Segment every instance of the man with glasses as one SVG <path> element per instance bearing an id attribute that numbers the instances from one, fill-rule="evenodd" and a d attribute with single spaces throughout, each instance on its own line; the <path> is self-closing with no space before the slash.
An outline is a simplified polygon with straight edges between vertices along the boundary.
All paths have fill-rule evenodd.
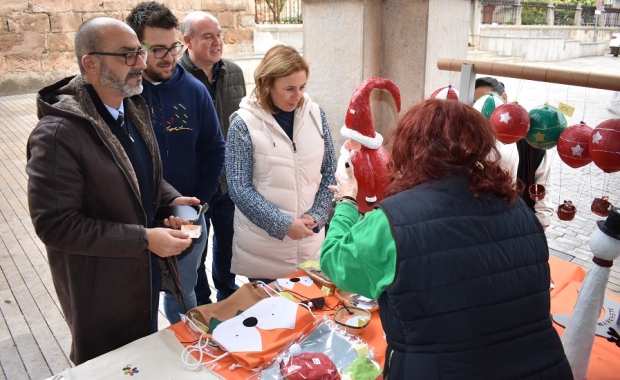
<path id="1" fill-rule="evenodd" d="M 178 20 L 165 5 L 154 2 L 145 2 L 137 4 L 126 18 L 126 22 L 136 33 L 143 47 L 149 51 L 146 68 L 143 73 L 144 87 L 142 94 L 147 103 L 154 132 L 160 149 L 165 179 L 182 193 L 195 196 L 203 202 L 209 203 L 219 184 L 219 179 L 223 168 L 225 155 L 225 146 L 212 100 L 205 87 L 195 78 L 186 72 L 183 67 L 176 63 L 184 45 L 177 39 Z M 168 293 L 164 293 L 164 311 L 171 324 L 180 321 L 180 315 L 197 305 L 194 289 L 197 282 L 197 271 L 207 239 L 207 231 L 204 216 L 200 215 L 200 223 L 203 232 L 193 245 L 179 256 L 179 267 L 185 302 L 185 309 Z"/>
<path id="2" fill-rule="evenodd" d="M 202 82 L 207 88 L 214 103 L 224 138 L 226 139 L 232 113 L 238 110 L 242 98 L 246 96 L 245 80 L 241 68 L 232 61 L 222 58 L 223 46 L 222 31 L 218 20 L 210 14 L 202 11 L 196 11 L 187 15 L 181 24 L 181 32 L 187 48 L 180 61 L 184 68 Z M 213 228 L 212 275 L 214 285 L 217 290 L 217 302 L 226 299 L 239 287 L 235 284 L 235 274 L 231 273 L 232 248 L 234 216 L 235 206 L 229 195 L 225 169 L 220 179 L 220 185 L 212 199 L 206 216 L 208 225 L 209 219 Z M 202 256 L 198 274 L 198 281 L 195 289 L 198 305 L 208 303 L 211 292 L 207 281 L 205 263 L 207 255 L 206 249 Z"/>
<path id="3" fill-rule="evenodd" d="M 163 179 L 158 148 L 149 120 L 145 102 L 139 95 L 142 90 L 142 74 L 148 54 L 133 31 L 122 21 L 99 16 L 82 24 L 75 35 L 75 49 L 80 75 L 64 79 L 41 90 L 37 98 L 39 122 L 29 137 L 27 148 L 28 200 L 30 213 L 36 233 L 46 247 L 52 277 L 61 307 L 72 334 L 71 360 L 77 365 L 156 331 L 159 290 L 163 287 L 182 299 L 176 257 L 192 243 L 189 235 L 176 229 L 153 227 L 154 212 L 160 204 L 198 204 L 198 198 L 183 197 Z M 173 217 L 163 223 L 178 229 L 183 221 Z"/>

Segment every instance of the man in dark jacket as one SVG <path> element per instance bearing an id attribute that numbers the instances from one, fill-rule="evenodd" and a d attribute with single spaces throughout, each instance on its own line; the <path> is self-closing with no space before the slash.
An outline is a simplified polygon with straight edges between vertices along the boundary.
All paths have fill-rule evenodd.
<path id="1" fill-rule="evenodd" d="M 138 4 L 127 17 L 126 21 L 135 32 L 145 48 L 149 50 L 146 68 L 143 73 L 144 87 L 142 95 L 147 102 L 154 131 L 161 152 L 164 179 L 182 193 L 198 197 L 203 202 L 211 204 L 211 199 L 219 184 L 219 179 L 223 169 L 225 156 L 225 146 L 212 100 L 204 86 L 194 77 L 186 73 L 185 69 L 177 64 L 177 58 L 182 50 L 183 45 L 177 38 L 176 28 L 178 24 L 177 18 L 165 5 L 155 2 L 144 2 Z M 208 232 L 204 216 L 200 215 L 202 234 L 188 250 L 179 255 L 178 260 L 186 309 L 182 307 L 169 293 L 164 293 L 164 311 L 171 324 L 181 321 L 180 315 L 197 305 L 194 289 L 198 279 L 197 271 L 200 265 L 202 254 L 206 249 Z"/>
<path id="2" fill-rule="evenodd" d="M 155 210 L 161 204 L 197 204 L 200 200 L 183 196 L 162 179 L 161 161 L 144 102 L 139 95 L 142 89 L 141 75 L 147 54 L 130 28 L 118 20 L 101 17 L 89 20 L 80 27 L 75 36 L 75 50 L 81 75 L 65 79 L 40 91 L 37 100 L 39 122 L 30 136 L 27 148 L 28 199 L 30 212 L 36 233 L 46 246 L 52 277 L 61 307 L 72 334 L 71 361 L 79 364 L 145 336 L 157 330 L 157 307 L 160 288 L 166 289 L 181 297 L 176 256 L 191 244 L 191 240 L 185 232 L 167 228 L 152 228 Z M 182 222 L 177 218 L 171 218 L 164 223 L 177 229 Z"/>
<path id="3" fill-rule="evenodd" d="M 197 11 L 189 14 L 181 24 L 181 30 L 187 49 L 180 60 L 183 67 L 203 83 L 209 91 L 215 106 L 224 138 L 226 139 L 232 113 L 238 110 L 240 101 L 246 94 L 245 81 L 241 68 L 230 60 L 222 58 L 223 46 L 222 31 L 217 18 L 205 12 Z M 217 291 L 217 301 L 225 299 L 238 288 L 235 282 L 235 275 L 230 272 L 232 253 L 234 203 L 229 196 L 225 172 L 223 171 L 218 189 L 212 198 L 207 216 L 214 228 L 212 271 L 213 282 Z M 206 248 L 198 272 L 198 281 L 195 288 L 198 305 L 208 303 L 211 294 L 205 271 Z"/>

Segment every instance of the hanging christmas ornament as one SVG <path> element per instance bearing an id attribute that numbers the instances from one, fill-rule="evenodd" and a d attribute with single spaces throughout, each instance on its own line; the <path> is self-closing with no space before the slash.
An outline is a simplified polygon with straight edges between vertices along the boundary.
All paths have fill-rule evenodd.
<path id="1" fill-rule="evenodd" d="M 533 184 L 528 188 L 530 198 L 534 201 L 536 202 L 540 200 L 544 199 L 546 191 L 544 186 L 539 184 Z"/>
<path id="2" fill-rule="evenodd" d="M 578 124 L 570 126 L 561 133 L 557 143 L 557 150 L 561 160 L 572 168 L 577 168 L 585 166 L 592 161 L 589 150 L 589 145 L 592 129 L 582 121 Z"/>
<path id="3" fill-rule="evenodd" d="M 490 93 L 481 97 L 473 103 L 473 107 L 484 115 L 488 120 L 491 115 L 495 110 L 497 108 L 505 103 L 504 99 L 494 93 Z"/>
<path id="4" fill-rule="evenodd" d="M 565 200 L 564 203 L 559 205 L 558 207 L 557 214 L 559 219 L 565 221 L 569 221 L 573 219 L 576 213 L 576 207 L 571 203 L 573 202 L 569 200 Z"/>
<path id="5" fill-rule="evenodd" d="M 530 126 L 530 117 L 526 109 L 514 101 L 510 103 L 502 104 L 494 110 L 490 117 L 491 124 L 495 127 L 497 134 L 497 139 L 503 143 L 508 144 L 516 142 L 522 139 L 528 133 Z"/>
<path id="6" fill-rule="evenodd" d="M 546 103 L 545 105 L 536 107 L 529 112 L 530 118 L 530 129 L 525 138 L 528 143 L 535 148 L 547 150 L 552 148 L 556 145 L 561 133 L 567 126 L 567 122 L 564 116 L 558 112 L 556 108 Z"/>
<path id="7" fill-rule="evenodd" d="M 603 196 L 600 198 L 595 198 L 591 206 L 591 211 L 598 216 L 603 217 L 607 217 L 609 214 L 613 205 L 608 201 L 608 197 L 607 196 Z"/>
<path id="8" fill-rule="evenodd" d="M 595 165 L 605 172 L 610 173 L 620 171 L 620 119 L 611 119 L 600 123 L 597 127 L 592 130 L 589 151 Z"/>
<path id="9" fill-rule="evenodd" d="M 451 100 L 458 100 L 459 92 L 450 85 L 449 86 L 441 88 L 438 89 L 431 94 L 430 99 Z"/>

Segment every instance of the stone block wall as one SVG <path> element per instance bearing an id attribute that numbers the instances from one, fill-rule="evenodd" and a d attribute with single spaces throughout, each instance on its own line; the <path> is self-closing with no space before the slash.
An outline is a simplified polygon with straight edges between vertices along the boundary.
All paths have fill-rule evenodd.
<path id="1" fill-rule="evenodd" d="M 138 4 L 139 0 L 0 0 L 0 96 L 35 92 L 59 79 L 79 72 L 73 46 L 75 32 L 83 22 L 94 17 L 107 16 L 123 20 L 134 6 Z M 226 57 L 253 51 L 254 8 L 254 0 L 159 0 L 171 9 L 180 21 L 189 13 L 196 10 L 205 10 L 218 18 L 222 27 L 225 44 L 224 53 Z"/>

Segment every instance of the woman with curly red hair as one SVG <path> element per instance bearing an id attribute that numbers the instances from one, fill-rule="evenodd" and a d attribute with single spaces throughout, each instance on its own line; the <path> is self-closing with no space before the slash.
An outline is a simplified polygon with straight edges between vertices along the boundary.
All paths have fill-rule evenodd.
<path id="1" fill-rule="evenodd" d="M 355 200 L 357 188 L 352 166 L 347 168 L 349 181 L 343 181 L 337 174 L 339 201 L 321 252 L 321 268 L 339 288 L 379 300 L 381 320 L 388 344 L 384 369 L 384 379 L 572 379 L 572 374 L 557 333 L 550 318 L 548 247 L 541 225 L 517 194 L 510 177 L 495 159 L 495 132 L 488 120 L 473 108 L 461 102 L 436 100 L 428 100 L 411 108 L 402 116 L 390 138 L 393 143 L 391 167 L 391 179 L 386 198 L 373 210 L 360 219 Z"/>

